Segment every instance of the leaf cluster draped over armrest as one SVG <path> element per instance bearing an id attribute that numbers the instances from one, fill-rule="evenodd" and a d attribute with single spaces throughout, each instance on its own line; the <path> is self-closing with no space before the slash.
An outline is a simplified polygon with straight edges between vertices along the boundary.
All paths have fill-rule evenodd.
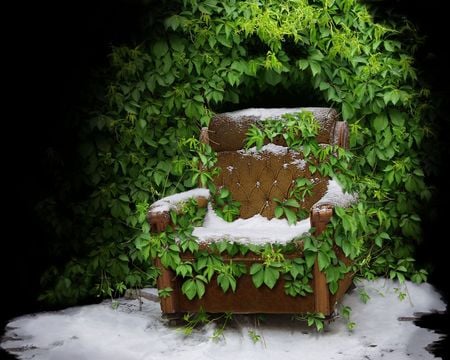
<path id="1" fill-rule="evenodd" d="M 187 201 L 192 198 L 196 199 L 200 206 L 206 206 L 210 196 L 210 193 L 208 189 L 201 188 L 198 188 L 168 196 L 157 201 L 151 205 L 147 214 L 147 218 L 153 232 L 161 232 L 166 229 L 170 222 L 170 211 L 179 209 L 179 205 Z"/>
<path id="2" fill-rule="evenodd" d="M 330 219 L 333 214 L 333 208 L 337 206 L 342 207 L 347 207 L 356 202 L 357 200 L 357 194 L 345 193 L 339 183 L 334 180 L 329 180 L 327 191 L 323 197 L 311 207 L 311 213 L 310 218 L 312 227 L 316 228 L 316 235 L 320 234 L 325 228 Z"/>

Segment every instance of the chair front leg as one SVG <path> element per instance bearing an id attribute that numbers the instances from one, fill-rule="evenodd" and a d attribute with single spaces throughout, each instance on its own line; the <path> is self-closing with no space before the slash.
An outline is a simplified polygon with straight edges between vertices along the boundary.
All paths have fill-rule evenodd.
<path id="1" fill-rule="evenodd" d="M 315 302 L 315 312 L 319 312 L 327 316 L 331 315 L 332 311 L 330 303 L 330 292 L 327 283 L 325 274 L 319 270 L 319 266 L 316 258 L 313 271 L 313 282 Z M 322 233 L 325 229 L 333 214 L 332 206 L 324 205 L 311 209 L 311 226 L 315 228 L 314 234 L 316 236 Z"/>

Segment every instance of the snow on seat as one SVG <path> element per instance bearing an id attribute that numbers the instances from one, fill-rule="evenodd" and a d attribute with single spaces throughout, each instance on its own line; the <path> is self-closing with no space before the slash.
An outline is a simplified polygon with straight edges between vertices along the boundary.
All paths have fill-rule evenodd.
<path id="1" fill-rule="evenodd" d="M 268 219 L 258 214 L 246 219 L 241 218 L 231 222 L 227 222 L 218 216 L 209 203 L 207 213 L 202 227 L 198 227 L 194 228 L 193 235 L 198 238 L 199 243 L 211 243 L 225 240 L 243 244 L 251 244 L 260 245 L 268 243 L 272 243 L 285 244 L 301 236 L 309 231 L 311 227 L 309 218 L 300 221 L 294 224 L 289 225 L 286 219 Z M 348 206 L 356 200 L 356 195 L 343 192 L 342 187 L 334 180 L 329 180 L 327 190 L 325 194 L 314 206 L 327 205 L 332 205 L 344 207 Z"/>
<path id="2" fill-rule="evenodd" d="M 278 219 L 274 218 L 270 220 L 258 214 L 250 218 L 244 219 L 240 218 L 232 222 L 227 222 L 218 216 L 209 204 L 203 226 L 194 228 L 193 235 L 198 238 L 199 243 L 210 243 L 225 240 L 238 243 L 247 244 L 254 244 L 277 243 L 284 244 L 301 235 L 309 231 L 310 227 L 310 222 L 309 218 L 292 225 L 289 225 L 286 219 Z"/>

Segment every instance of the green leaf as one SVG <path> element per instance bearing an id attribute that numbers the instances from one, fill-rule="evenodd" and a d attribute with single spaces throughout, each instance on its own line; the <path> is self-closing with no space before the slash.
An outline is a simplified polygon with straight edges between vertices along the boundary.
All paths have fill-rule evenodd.
<path id="1" fill-rule="evenodd" d="M 163 57 L 168 52 L 169 48 L 166 42 L 164 41 L 158 41 L 153 45 L 152 50 L 153 54 L 157 57 Z"/>
<path id="2" fill-rule="evenodd" d="M 282 207 L 281 206 L 277 206 L 275 209 L 274 214 L 276 218 L 281 218 L 284 212 Z"/>
<path id="3" fill-rule="evenodd" d="M 265 73 L 265 79 L 268 84 L 272 86 L 274 86 L 281 82 L 281 75 L 270 69 L 267 69 Z"/>
<path id="4" fill-rule="evenodd" d="M 265 285 L 266 285 L 271 289 L 274 287 L 280 275 L 280 274 L 279 270 L 273 268 L 269 266 L 265 268 L 264 272 L 264 276 L 263 280 Z"/>
<path id="5" fill-rule="evenodd" d="M 320 251 L 318 254 L 318 260 L 319 270 L 322 271 L 322 270 L 330 265 L 330 259 L 328 255 Z"/>
<path id="6" fill-rule="evenodd" d="M 250 269 L 250 274 L 253 275 L 257 273 L 262 270 L 263 270 L 263 265 L 259 263 L 256 263 L 252 264 L 252 265 Z"/>
<path id="7" fill-rule="evenodd" d="M 222 34 L 220 34 L 216 36 L 217 41 L 224 46 L 230 48 L 232 47 L 232 43 L 231 40 L 224 35 Z"/>
<path id="8" fill-rule="evenodd" d="M 353 106 L 349 103 L 344 101 L 342 104 L 342 113 L 344 120 L 349 120 L 354 116 L 355 110 Z"/>
<path id="9" fill-rule="evenodd" d="M 321 332 L 324 328 L 324 322 L 321 320 L 316 320 L 315 323 L 316 328 L 318 332 Z"/>
<path id="10" fill-rule="evenodd" d="M 310 64 L 311 69 L 313 76 L 315 76 L 321 72 L 321 68 L 320 64 L 314 61 L 311 61 Z"/>
<path id="11" fill-rule="evenodd" d="M 176 30 L 178 27 L 180 23 L 180 18 L 182 18 L 178 15 L 173 15 L 165 20 L 165 27 L 167 28 L 171 28 L 172 30 Z"/>
<path id="12" fill-rule="evenodd" d="M 203 282 L 201 280 L 197 279 L 195 281 L 197 289 L 196 290 L 197 296 L 198 294 L 199 299 L 201 299 L 205 293 L 205 286 Z M 199 277 L 198 275 L 197 277 Z"/>
<path id="13" fill-rule="evenodd" d="M 373 125 L 376 131 L 380 132 L 386 128 L 388 124 L 388 120 L 385 114 L 379 114 L 374 120 Z"/>
<path id="14" fill-rule="evenodd" d="M 394 125 L 399 126 L 404 126 L 405 122 L 405 118 L 403 113 L 402 113 L 397 110 L 393 109 L 389 111 L 389 115 L 391 120 Z"/>
<path id="15" fill-rule="evenodd" d="M 296 223 L 297 219 L 297 217 L 295 213 L 291 210 L 287 208 L 284 208 L 283 210 L 287 218 L 289 224 L 291 225 Z"/>
<path id="16" fill-rule="evenodd" d="M 305 252 L 305 256 L 306 264 L 309 269 L 312 268 L 315 262 L 316 257 L 316 253 L 309 251 L 307 252 Z"/>
<path id="17" fill-rule="evenodd" d="M 120 254 L 119 257 L 119 259 L 125 262 L 128 262 L 129 260 L 128 256 L 124 254 Z"/>
<path id="18" fill-rule="evenodd" d="M 293 199 L 289 199 L 283 203 L 285 204 L 283 205 L 297 208 L 300 208 L 300 205 L 297 200 Z"/>
<path id="19" fill-rule="evenodd" d="M 208 37 L 208 42 L 211 48 L 214 48 L 217 42 L 216 37 L 212 36 Z"/>
<path id="20" fill-rule="evenodd" d="M 230 191 L 227 189 L 221 189 L 220 194 L 220 198 L 223 199 L 228 197 L 229 195 L 230 197 Z"/>
<path id="21" fill-rule="evenodd" d="M 375 165 L 376 161 L 376 154 L 374 149 L 371 149 L 366 155 L 366 159 L 369 165 L 373 167 Z"/>
<path id="22" fill-rule="evenodd" d="M 185 47 L 182 39 L 181 39 L 177 37 L 174 37 L 170 39 L 170 44 L 173 50 L 180 52 L 183 52 Z"/>
<path id="23" fill-rule="evenodd" d="M 338 284 L 338 282 L 334 281 L 329 283 L 329 289 L 332 295 L 336 294 L 337 291 L 339 287 Z"/>
<path id="24" fill-rule="evenodd" d="M 264 270 L 262 264 L 260 264 L 256 263 L 251 266 L 250 273 L 252 276 L 252 281 L 256 288 L 258 288 L 263 284 L 264 280 Z"/>
<path id="25" fill-rule="evenodd" d="M 128 196 L 129 195 L 122 194 L 124 195 L 122 195 L 118 198 L 122 201 L 127 203 L 131 201 L 130 200 Z"/>
<path id="26" fill-rule="evenodd" d="M 302 59 L 298 61 L 298 65 L 301 70 L 305 70 L 309 65 L 309 61 L 306 59 Z"/>
<path id="27" fill-rule="evenodd" d="M 196 284 L 193 279 L 188 279 L 190 280 L 185 281 L 182 286 L 182 290 L 183 294 L 185 294 L 188 299 L 191 300 L 197 295 L 197 288 Z"/>

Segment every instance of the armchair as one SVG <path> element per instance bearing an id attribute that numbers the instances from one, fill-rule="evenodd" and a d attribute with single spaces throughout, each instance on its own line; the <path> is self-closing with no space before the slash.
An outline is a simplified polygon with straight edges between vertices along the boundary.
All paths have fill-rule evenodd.
<path id="1" fill-rule="evenodd" d="M 338 120 L 337 111 L 328 108 L 250 109 L 230 113 L 216 114 L 207 128 L 202 129 L 201 140 L 209 144 L 217 154 L 217 165 L 221 170 L 213 181 L 218 188 L 225 187 L 231 192 L 233 199 L 241 204 L 239 218 L 230 224 L 217 217 L 211 206 L 209 190 L 200 188 L 167 197 L 152 204 L 147 215 L 153 233 L 164 232 L 171 223 L 170 210 L 176 210 L 178 205 L 189 199 L 195 198 L 199 207 L 208 207 L 203 225 L 194 229 L 193 234 L 197 238 L 201 248 L 208 249 L 211 243 L 225 239 L 231 243 L 252 244 L 287 244 L 313 227 L 315 236 L 321 234 L 330 220 L 335 206 L 346 206 L 355 200 L 352 195 L 344 193 L 338 184 L 332 179 L 311 173 L 302 154 L 286 147 L 286 143 L 283 138 L 278 138 L 258 151 L 254 149 L 243 150 L 247 131 L 254 124 L 265 119 L 305 110 L 312 112 L 320 127 L 316 138 L 319 143 L 348 147 L 348 128 L 346 123 Z M 255 287 L 248 272 L 238 278 L 235 291 L 224 292 L 214 280 L 207 283 L 204 295 L 200 298 L 188 299 L 181 291 L 183 279 L 172 270 L 163 266 L 160 258 L 156 258 L 155 263 L 161 272 L 157 282 L 158 290 L 172 288 L 170 296 L 161 299 L 162 313 L 169 314 L 204 311 L 212 313 L 224 312 L 243 313 L 297 313 L 318 312 L 331 317 L 337 303 L 343 296 L 351 284 L 353 278 L 347 273 L 339 282 L 338 290 L 333 294 L 329 290 L 325 274 L 320 271 L 316 259 L 309 284 L 313 292 L 298 296 L 288 295 L 285 290 L 285 280 L 281 277 L 272 289 L 267 286 Z M 275 218 L 276 199 L 285 199 L 297 178 L 308 178 L 313 185 L 313 192 L 301 202 L 301 207 L 309 211 L 309 218 L 290 225 L 284 220 Z M 219 255 L 223 261 L 242 264 L 249 270 L 254 264 L 263 263 L 261 255 L 249 251 L 245 254 L 230 255 L 225 253 Z M 181 255 L 182 260 L 194 262 L 196 257 L 189 251 Z M 303 257 L 301 245 L 298 250 L 287 256 L 293 259 Z M 338 258 L 345 263 L 350 264 L 338 247 L 334 247 Z"/>

